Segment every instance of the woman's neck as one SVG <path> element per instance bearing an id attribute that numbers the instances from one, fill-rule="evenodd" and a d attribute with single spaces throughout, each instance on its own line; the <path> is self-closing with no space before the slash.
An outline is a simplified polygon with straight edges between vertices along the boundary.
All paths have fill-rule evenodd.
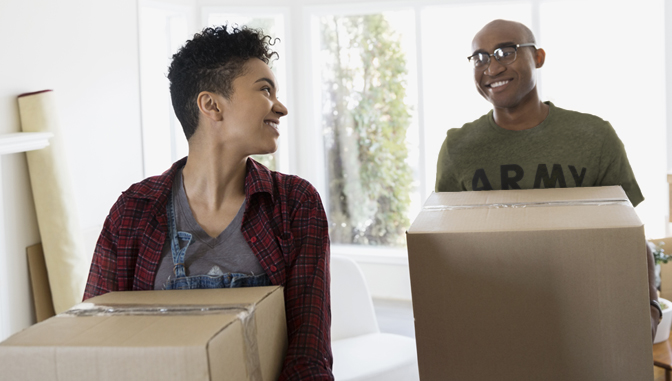
<path id="1" fill-rule="evenodd" d="M 221 209 L 223 205 L 233 202 L 240 205 L 245 196 L 244 182 L 245 178 L 247 157 L 235 157 L 231 151 L 210 141 L 190 141 L 188 159 L 183 171 L 184 188 L 190 204 L 197 202 L 200 206 L 212 211 Z"/>

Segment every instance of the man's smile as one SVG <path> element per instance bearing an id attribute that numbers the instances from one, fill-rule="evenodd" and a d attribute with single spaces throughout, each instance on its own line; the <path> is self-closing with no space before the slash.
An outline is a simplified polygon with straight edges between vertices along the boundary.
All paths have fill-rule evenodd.
<path id="1" fill-rule="evenodd" d="M 505 85 L 509 83 L 512 80 L 508 79 L 510 80 L 503 80 L 491 83 L 486 85 L 486 87 L 495 88 L 497 88 Z"/>

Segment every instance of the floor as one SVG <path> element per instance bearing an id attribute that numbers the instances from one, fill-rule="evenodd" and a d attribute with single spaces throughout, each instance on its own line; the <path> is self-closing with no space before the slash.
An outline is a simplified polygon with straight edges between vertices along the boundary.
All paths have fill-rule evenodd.
<path id="1" fill-rule="evenodd" d="M 415 339 L 414 321 L 411 301 L 402 301 L 383 299 L 373 299 L 374 307 L 381 332 L 398 334 L 410 337 Z M 665 381 L 664 370 L 654 366 L 654 381 Z"/>

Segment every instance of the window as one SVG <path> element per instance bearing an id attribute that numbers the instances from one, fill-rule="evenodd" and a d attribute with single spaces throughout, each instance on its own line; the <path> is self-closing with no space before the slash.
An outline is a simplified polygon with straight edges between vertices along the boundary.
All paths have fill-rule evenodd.
<path id="1" fill-rule="evenodd" d="M 172 163 L 188 153 L 187 143 L 181 126 L 174 114 L 170 97 L 167 71 L 172 56 L 188 38 L 188 24 L 189 8 L 173 6 L 147 1 L 140 2 L 139 14 L 141 103 L 142 107 L 142 124 L 144 175 L 149 176 L 160 174 L 169 168 Z"/>
<path id="2" fill-rule="evenodd" d="M 436 165 L 440 148 L 448 129 L 461 127 L 464 123 L 471 122 L 492 109 L 492 105 L 482 98 L 474 86 L 473 67 L 466 59 L 473 51 L 471 45 L 473 36 L 487 23 L 498 18 L 517 21 L 529 26 L 532 24 L 532 3 L 490 3 L 487 7 L 480 4 L 474 4 L 455 6 L 432 6 L 421 9 L 423 99 L 424 143 L 422 152 L 424 153 L 425 187 L 424 201 L 435 188 Z"/>
<path id="3" fill-rule="evenodd" d="M 291 111 L 281 124 L 280 148 L 276 154 L 260 160 L 272 168 L 307 178 L 318 188 L 329 215 L 334 253 L 344 244 L 348 252 L 364 248 L 367 253 L 404 253 L 405 231 L 434 187 L 437 156 L 446 131 L 472 121 L 490 110 L 492 106 L 479 95 L 473 83 L 472 69 L 465 58 L 471 53 L 471 39 L 482 26 L 496 18 L 515 20 L 530 26 L 548 57 L 539 73 L 539 88 L 542 100 L 551 100 L 559 107 L 595 114 L 611 122 L 623 141 L 632 166 L 646 200 L 636 210 L 646 227 L 647 237 L 666 236 L 667 164 L 665 81 L 664 4 L 662 0 L 607 0 L 449 1 L 418 1 L 397 6 L 373 0 L 366 4 L 306 5 L 296 1 L 291 8 L 259 7 L 202 7 L 202 25 L 229 23 L 259 27 L 282 40 L 276 46 L 281 58 L 271 64 L 280 85 L 280 98 Z M 141 2 L 141 38 L 143 126 L 146 176 L 164 171 L 171 162 L 186 153 L 186 142 L 170 107 L 165 72 L 171 55 L 187 38 L 188 11 L 173 7 L 147 12 L 146 0 Z M 150 88 L 158 88 L 165 94 L 147 95 Z M 649 60 L 644 53 L 657 54 L 659 59 Z"/>
<path id="4" fill-rule="evenodd" d="M 399 246 L 405 245 L 405 231 L 410 225 L 411 198 L 418 199 L 417 124 L 415 117 L 415 77 L 410 63 L 414 63 L 414 30 L 406 21 L 414 19 L 412 9 L 378 13 L 351 15 L 326 15 L 316 16 L 317 31 L 312 34 L 321 41 L 316 61 L 321 79 L 321 122 L 326 168 L 327 200 L 331 241 L 336 244 L 349 244 Z"/>
<path id="5" fill-rule="evenodd" d="M 559 106 L 597 115 L 610 122 L 625 145 L 629 160 L 645 199 L 635 210 L 645 225 L 647 237 L 666 237 L 667 171 L 666 115 L 664 31 L 663 0 L 633 2 L 621 0 L 612 1 L 594 0 L 589 2 L 569 1 L 550 1 L 542 3 L 540 9 L 540 36 L 548 54 L 547 63 L 542 70 L 544 97 Z M 566 28 L 567 20 L 571 20 L 572 28 Z"/>
<path id="6" fill-rule="evenodd" d="M 658 0 L 643 2 L 594 0 L 590 1 L 517 1 L 508 2 L 416 5 L 412 8 L 391 10 L 371 4 L 351 11 L 336 6 L 316 9 L 312 14 L 313 59 L 321 102 L 312 109 L 319 113 L 323 135 L 325 184 L 322 190 L 329 214 L 332 242 L 336 244 L 391 246 L 404 245 L 404 231 L 434 187 L 437 156 L 446 131 L 478 118 L 493 107 L 476 92 L 471 67 L 465 58 L 471 53 L 471 41 L 476 32 L 489 21 L 499 18 L 519 21 L 533 28 L 539 46 L 547 51 L 547 63 L 539 72 L 539 89 L 542 100 L 550 100 L 560 107 L 595 114 L 611 122 L 624 143 L 632 166 L 646 200 L 636 210 L 646 226 L 647 236 L 665 236 L 666 172 L 665 112 L 664 61 L 660 47 L 664 46 L 663 2 Z M 387 69 L 385 78 L 375 72 L 386 66 L 391 66 L 406 66 L 394 75 Z M 661 52 L 660 60 L 647 60 L 636 52 Z M 393 118 L 394 101 L 402 100 Z M 398 55 L 391 54 L 390 45 L 394 45 Z M 414 57 L 420 57 L 416 71 Z M 396 25 L 395 16 L 404 22 Z M 385 133 L 385 126 L 395 133 Z"/>
<path id="7" fill-rule="evenodd" d="M 260 29 L 272 38 L 273 50 L 278 53 L 279 59 L 272 61 L 270 66 L 278 82 L 278 99 L 290 109 L 290 105 L 287 104 L 287 89 L 286 61 L 287 63 L 285 36 L 285 9 L 269 10 L 265 8 L 261 10 L 250 9 L 212 8 L 203 8 L 203 18 L 207 26 L 225 25 L 234 26 L 245 26 L 256 29 Z M 279 140 L 278 150 L 275 154 L 261 155 L 255 155 L 253 158 L 272 170 L 288 171 L 289 163 L 289 154 L 288 143 L 289 129 L 282 126 L 288 126 L 291 113 L 287 116 L 282 118 L 281 123 L 281 132 Z"/>
<path id="8" fill-rule="evenodd" d="M 174 114 L 170 97 L 167 71 L 173 54 L 196 32 L 203 28 L 189 28 L 190 9 L 186 7 L 173 6 L 151 1 L 142 1 L 140 7 L 140 68 L 142 112 L 144 176 L 156 175 L 163 172 L 175 161 L 188 154 L 188 144 L 179 122 Z M 278 97 L 284 103 L 287 96 L 286 83 L 287 85 L 285 44 L 283 43 L 285 34 L 284 15 L 281 10 L 271 11 L 255 11 L 250 9 L 231 12 L 229 7 L 225 13 L 221 8 L 203 8 L 203 25 L 237 24 L 261 29 L 274 38 L 280 39 L 273 48 L 279 53 L 279 59 L 272 62 L 271 66 L 279 85 Z M 289 162 L 288 133 L 281 133 L 278 152 L 272 155 L 255 156 L 255 158 L 270 169 L 288 171 Z M 289 116 L 282 119 L 281 127 L 290 125 Z"/>

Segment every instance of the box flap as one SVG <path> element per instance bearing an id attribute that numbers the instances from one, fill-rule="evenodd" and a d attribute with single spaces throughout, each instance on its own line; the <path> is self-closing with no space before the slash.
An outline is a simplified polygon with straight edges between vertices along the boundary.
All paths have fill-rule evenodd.
<path id="1" fill-rule="evenodd" d="M 424 204 L 424 208 L 430 208 L 440 206 L 471 206 L 505 204 L 530 204 L 549 202 L 572 202 L 583 203 L 599 201 L 605 202 L 610 201 L 629 201 L 626 194 L 620 186 L 607 186 L 601 187 L 559 188 L 542 189 L 508 190 L 453 192 L 433 192 Z"/>
<path id="2" fill-rule="evenodd" d="M 47 320 L 12 336 L 0 345 L 15 346 L 38 346 L 42 347 L 57 346 L 104 347 L 145 347 L 180 346 L 206 346 L 209 340 L 219 332 L 237 319 L 236 313 L 204 316 L 193 315 L 187 316 L 117 316 L 99 317 L 95 316 L 83 317 L 59 316 Z M 165 334 L 170 331 L 170 335 Z"/>
<path id="3" fill-rule="evenodd" d="M 258 303 L 281 286 L 267 286 L 265 287 L 251 287 L 237 288 L 235 292 L 223 293 L 208 289 L 186 290 L 171 290 L 158 292 L 154 290 L 146 291 L 126 291 L 109 293 L 85 300 L 88 303 L 111 305 L 203 305 L 254 303 Z"/>
<path id="4" fill-rule="evenodd" d="M 408 234 L 448 232 L 452 233 L 563 230 L 635 227 L 643 225 L 627 198 L 621 187 L 596 187 L 592 188 L 574 188 L 492 191 L 432 193 L 422 210 L 409 229 Z"/>
<path id="5" fill-rule="evenodd" d="M 222 309 L 214 313 L 200 313 L 192 311 L 185 314 L 170 313 L 142 315 L 126 315 L 122 310 L 138 306 L 233 306 L 246 308 L 255 305 L 271 294 L 282 289 L 278 286 L 212 290 L 129 291 L 125 292 L 113 292 L 88 299 L 85 304 L 91 304 L 95 306 L 119 306 L 122 312 L 113 316 L 70 316 L 67 312 L 47 320 L 10 337 L 0 345 L 37 346 L 92 346 L 113 347 L 117 346 L 140 347 L 169 346 L 179 342 L 178 346 L 206 345 L 210 339 L 227 326 L 238 319 L 241 308 Z"/>

